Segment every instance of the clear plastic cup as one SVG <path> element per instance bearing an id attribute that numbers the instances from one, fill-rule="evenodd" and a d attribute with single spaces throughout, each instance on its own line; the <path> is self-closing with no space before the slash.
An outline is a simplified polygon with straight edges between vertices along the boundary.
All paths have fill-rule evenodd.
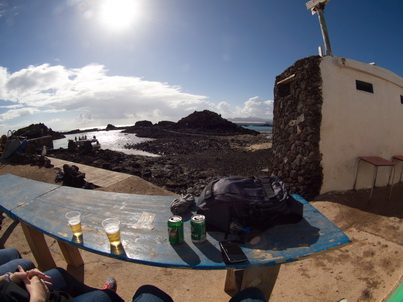
<path id="1" fill-rule="evenodd" d="M 65 216 L 68 221 L 69 226 L 70 226 L 74 236 L 78 237 L 82 235 L 81 218 L 81 213 L 77 211 L 73 211 L 71 212 L 67 212 Z"/>
<path id="2" fill-rule="evenodd" d="M 105 219 L 102 223 L 102 225 L 105 231 L 111 245 L 116 246 L 120 245 L 121 244 L 120 233 L 120 220 L 115 218 L 107 218 L 109 219 Z"/>

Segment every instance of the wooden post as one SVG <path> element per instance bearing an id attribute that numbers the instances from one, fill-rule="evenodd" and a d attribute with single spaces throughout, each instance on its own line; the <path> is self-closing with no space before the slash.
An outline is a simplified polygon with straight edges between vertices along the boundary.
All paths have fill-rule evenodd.
<path id="1" fill-rule="evenodd" d="M 25 235 L 26 239 L 35 258 L 38 264 L 38 268 L 42 271 L 46 271 L 56 267 L 56 264 L 51 254 L 47 244 L 43 233 L 31 227 L 27 224 L 21 221 L 21 226 Z"/>
<path id="2" fill-rule="evenodd" d="M 271 294 L 277 279 L 278 274 L 280 269 L 280 265 L 273 265 L 275 266 L 255 267 L 251 267 L 247 269 L 243 270 L 228 269 L 227 271 L 224 289 L 225 292 L 232 296 L 233 296 L 238 292 L 246 288 L 251 287 L 256 287 L 260 289 L 264 293 L 267 300 L 269 300 Z"/>
<path id="3" fill-rule="evenodd" d="M 77 247 L 73 246 L 72 245 L 65 242 L 61 241 L 58 240 L 58 244 L 66 262 L 70 265 L 74 267 L 80 267 L 84 265 L 84 262 L 79 251 Z"/>

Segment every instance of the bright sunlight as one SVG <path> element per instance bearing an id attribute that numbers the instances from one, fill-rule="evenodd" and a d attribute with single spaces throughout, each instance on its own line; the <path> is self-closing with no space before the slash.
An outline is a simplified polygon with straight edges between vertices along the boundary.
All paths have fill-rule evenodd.
<path id="1" fill-rule="evenodd" d="M 131 26 L 137 17 L 139 17 L 139 0 L 103 0 L 100 9 L 100 14 L 101 22 L 105 24 L 109 29 L 116 30 L 122 30 L 127 28 Z"/>

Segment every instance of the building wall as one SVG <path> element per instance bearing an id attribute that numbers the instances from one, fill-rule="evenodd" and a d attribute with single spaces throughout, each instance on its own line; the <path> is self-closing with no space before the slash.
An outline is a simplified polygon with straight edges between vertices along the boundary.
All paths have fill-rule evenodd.
<path id="1" fill-rule="evenodd" d="M 358 156 L 379 156 L 391 161 L 393 155 L 403 155 L 403 100 L 403 79 L 397 75 L 381 67 L 344 58 L 327 56 L 323 58 L 320 65 L 322 80 L 322 92 L 323 96 L 322 113 L 322 122 L 320 128 L 320 150 L 322 154 L 323 182 L 320 193 L 337 190 L 349 190 L 353 188 Z M 371 188 L 375 170 L 373 166 L 361 162 L 357 182 L 357 188 Z M 377 186 L 387 185 L 390 168 L 381 166 L 378 173 Z M 356 89 L 356 80 L 372 84 L 373 93 Z M 396 181 L 400 172 L 400 163 L 396 170 L 397 174 Z"/>
<path id="2" fill-rule="evenodd" d="M 286 183 L 291 193 L 297 193 L 310 200 L 320 193 L 323 177 L 321 163 L 321 155 L 319 149 L 322 100 L 320 65 L 321 59 L 318 55 L 299 60 L 277 77 L 274 92 L 272 161 L 269 170 L 272 175 L 280 178 Z"/>
<path id="3" fill-rule="evenodd" d="M 273 151 L 270 173 L 284 180 L 291 192 L 299 194 L 310 200 L 318 195 L 330 191 L 351 190 L 354 184 L 356 169 L 359 156 L 378 156 L 391 160 L 393 155 L 403 155 L 403 78 L 381 67 L 344 58 L 329 56 L 324 57 L 312 56 L 297 61 L 277 77 L 274 90 Z M 356 188 L 371 188 L 375 169 L 372 165 L 361 162 Z M 390 168 L 379 167 L 377 186 L 387 185 Z M 373 93 L 356 89 L 356 80 L 372 85 Z M 396 170 L 395 183 L 400 175 L 401 163 L 399 163 Z"/>

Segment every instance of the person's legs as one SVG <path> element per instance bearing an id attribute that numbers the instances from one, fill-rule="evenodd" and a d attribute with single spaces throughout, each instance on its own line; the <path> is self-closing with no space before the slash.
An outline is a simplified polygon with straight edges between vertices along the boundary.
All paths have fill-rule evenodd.
<path id="1" fill-rule="evenodd" d="M 56 268 L 45 272 L 45 274 L 51 277 L 51 280 L 49 280 L 53 285 L 48 286 L 50 290 L 56 290 L 63 291 L 68 293 L 72 296 L 75 297 L 82 294 L 96 290 L 96 288 L 89 287 L 75 278 L 65 270 L 61 268 Z"/>
<path id="2" fill-rule="evenodd" d="M 78 296 L 73 299 L 74 302 L 123 302 L 125 301 L 114 292 L 115 291 L 109 290 L 95 290 Z"/>
<path id="3" fill-rule="evenodd" d="M 143 285 L 138 289 L 133 297 L 133 302 L 173 302 L 172 298 L 167 294 L 158 288 L 154 286 L 150 285 Z"/>
<path id="4" fill-rule="evenodd" d="M 4 249 L 0 249 L 0 265 L 4 264 L 12 260 L 21 258 L 21 257 L 18 251 L 14 248 L 6 248 Z"/>
<path id="5" fill-rule="evenodd" d="M 254 287 L 250 287 L 243 290 L 239 292 L 231 298 L 229 302 L 262 302 L 267 301 L 266 297 L 260 289 Z"/>
<path id="6" fill-rule="evenodd" d="M 24 270 L 29 270 L 35 268 L 35 265 L 29 260 L 25 259 L 21 259 L 21 257 L 19 253 L 16 249 L 12 248 L 7 248 L 5 249 L 1 249 L 0 252 L 0 275 L 2 275 L 8 272 L 14 272 L 18 270 L 18 265 L 22 266 Z"/>
<path id="7" fill-rule="evenodd" d="M 23 271 L 27 271 L 35 268 L 35 266 L 30 260 L 26 259 L 17 259 L 10 261 L 7 263 L 0 266 L 0 275 L 2 275 L 8 272 L 14 272 L 18 271 L 18 267 L 19 265 L 25 270 Z"/>
<path id="8" fill-rule="evenodd" d="M 73 301 L 79 301 L 110 302 L 116 301 L 123 302 L 123 301 L 114 291 L 110 290 L 100 290 L 86 285 L 75 278 L 65 270 L 61 268 L 56 268 L 44 273 L 52 278 L 50 281 L 53 284 L 49 286 L 49 290 L 54 290 L 63 291 L 69 294 L 74 298 Z"/>

